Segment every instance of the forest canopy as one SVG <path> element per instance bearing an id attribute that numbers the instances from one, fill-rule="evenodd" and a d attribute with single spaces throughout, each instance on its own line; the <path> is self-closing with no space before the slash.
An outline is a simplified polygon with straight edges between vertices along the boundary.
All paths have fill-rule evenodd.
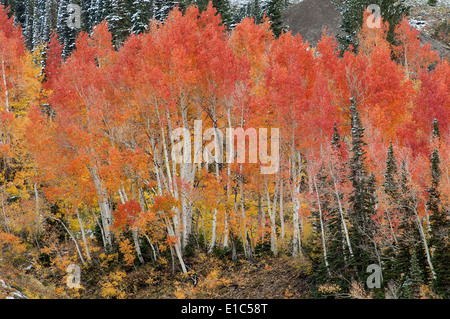
<path id="1" fill-rule="evenodd" d="M 2 267 L 24 268 L 31 263 L 33 275 L 53 282 L 55 296 L 84 297 L 84 285 L 95 283 L 101 298 L 125 298 L 133 294 L 123 283 L 141 269 L 148 269 L 147 281 L 166 269 L 185 276 L 173 296 L 217 296 L 214 285 L 190 286 L 185 282 L 195 274 L 195 257 L 205 263 L 218 257 L 228 262 L 264 260 L 269 257 L 275 264 L 287 258 L 311 278 L 309 296 L 361 297 L 444 298 L 450 297 L 449 242 L 449 166 L 450 64 L 420 42 L 417 31 L 403 18 L 395 28 L 395 42 L 387 41 L 388 23 L 373 29 L 364 24 L 358 33 L 358 51 L 351 46 L 342 54 L 336 39 L 325 32 L 315 48 L 304 42 L 301 36 L 283 32 L 276 38 L 267 17 L 257 25 L 253 18 L 245 18 L 230 31 L 210 3 L 201 13 L 197 6 L 171 10 L 164 22 L 152 20 L 145 32 L 130 35 L 117 47 L 106 20 L 95 25 L 91 33 L 81 32 L 75 40 L 73 51 L 67 55 L 55 32 L 49 38 L 49 42 L 32 50 L 27 49 L 22 30 L 4 6 L 0 6 L 0 195 L 2 213 L 0 219 L 0 254 Z M 212 127 L 205 144 L 217 139 L 216 130 L 266 128 L 273 140 L 273 129 L 278 129 L 279 168 L 271 174 L 261 174 L 264 158 L 242 163 L 222 161 L 177 163 L 171 155 L 181 143 L 174 136 L 174 129 L 181 128 L 194 132 L 196 121 L 202 121 L 203 131 Z M 366 287 L 367 267 L 374 264 L 382 267 L 382 286 L 372 291 Z M 78 265 L 82 272 L 81 286 L 74 289 L 65 285 L 68 265 Z M 202 277 L 222 279 L 221 284 L 227 285 L 223 272 L 212 265 Z M 101 273 L 93 280 L 87 273 Z"/>

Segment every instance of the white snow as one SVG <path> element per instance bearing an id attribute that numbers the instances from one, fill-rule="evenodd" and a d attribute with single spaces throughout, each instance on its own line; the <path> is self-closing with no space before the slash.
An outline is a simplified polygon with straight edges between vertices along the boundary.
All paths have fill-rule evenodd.
<path id="1" fill-rule="evenodd" d="M 0 279 L 1 288 L 5 289 L 5 290 L 9 291 L 9 295 L 5 297 L 7 298 L 5 299 L 29 299 L 28 297 L 24 295 L 19 291 L 13 288 L 7 284 L 5 282 L 3 279 Z"/>

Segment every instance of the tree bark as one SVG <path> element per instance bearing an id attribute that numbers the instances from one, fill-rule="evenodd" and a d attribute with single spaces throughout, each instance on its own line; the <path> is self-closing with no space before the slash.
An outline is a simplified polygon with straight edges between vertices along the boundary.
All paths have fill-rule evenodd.
<path id="1" fill-rule="evenodd" d="M 324 260 L 328 275 L 330 276 L 330 272 L 329 267 L 327 255 L 326 243 L 325 234 L 325 230 L 323 221 L 323 217 L 320 198 L 315 177 L 313 177 L 313 182 L 315 190 L 318 206 L 319 212 L 319 216 L 321 231 L 321 235 L 323 250 Z"/>
<path id="2" fill-rule="evenodd" d="M 85 248 L 88 261 L 89 259 L 90 261 L 91 257 L 88 244 L 86 239 L 85 232 L 82 221 L 80 217 L 78 207 L 75 207 L 75 209 L 77 217 L 80 227 L 82 238 Z"/>
<path id="3" fill-rule="evenodd" d="M 104 232 L 104 236 L 106 243 L 105 247 L 107 247 L 108 252 L 112 247 L 112 234 L 111 230 L 112 222 L 112 214 L 108 197 L 106 191 L 103 186 L 102 182 L 98 174 L 96 167 L 93 164 L 89 169 L 91 173 L 97 193 L 102 222 Z"/>

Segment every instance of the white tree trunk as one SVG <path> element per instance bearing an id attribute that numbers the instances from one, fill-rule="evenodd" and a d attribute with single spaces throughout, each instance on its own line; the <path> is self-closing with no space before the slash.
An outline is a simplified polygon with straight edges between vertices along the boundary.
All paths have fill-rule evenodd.
<path id="1" fill-rule="evenodd" d="M 432 262 L 431 257 L 424 230 L 423 231 L 423 226 L 418 214 L 416 205 L 418 204 L 416 203 L 415 203 L 413 208 L 416 219 L 419 229 L 420 234 L 423 242 L 426 254 L 427 260 L 428 263 L 434 279 L 436 279 L 436 276 Z"/>
<path id="2" fill-rule="evenodd" d="M 88 244 L 86 239 L 84 227 L 81 219 L 79 213 L 78 207 L 75 207 L 75 209 L 77 217 L 80 227 L 80 229 L 82 237 L 83 242 L 85 247 L 87 259 L 90 260 L 91 258 L 91 257 Z"/>
<path id="3" fill-rule="evenodd" d="M 277 256 L 277 242 L 276 229 L 275 216 L 276 204 L 276 199 L 274 200 L 274 204 L 271 210 L 270 199 L 270 197 L 267 185 L 267 181 L 265 181 L 265 189 L 266 193 L 267 201 L 268 212 L 271 224 L 271 249 L 275 257 Z M 277 187 L 278 189 L 278 185 L 277 183 Z"/>
<path id="4" fill-rule="evenodd" d="M 5 93 L 5 111 L 8 112 L 9 112 L 9 94 L 7 86 L 6 77 L 6 73 L 4 64 L 5 64 L 3 59 L 2 62 L 2 72 L 4 85 Z"/>
<path id="5" fill-rule="evenodd" d="M 285 237 L 285 231 L 284 212 L 284 205 L 283 184 L 283 180 L 281 177 L 280 184 L 280 188 L 279 207 L 280 222 L 280 226 L 281 238 L 284 239 Z"/>
<path id="6" fill-rule="evenodd" d="M 339 211 L 344 234 L 347 244 L 351 257 L 353 257 L 353 253 L 352 246 L 350 241 L 349 234 L 346 223 L 343 210 L 342 205 L 337 187 L 336 181 L 333 177 L 334 186 L 334 190 L 338 203 Z"/>
<path id="7" fill-rule="evenodd" d="M 316 181 L 314 176 L 313 178 L 313 182 L 316 194 L 319 212 L 319 216 L 321 231 L 321 235 L 323 250 L 324 260 L 328 275 L 330 276 L 330 272 L 329 267 L 327 255 L 326 242 L 325 235 L 325 231 L 321 206 L 321 203 L 317 186 Z"/>
<path id="8" fill-rule="evenodd" d="M 90 167 L 90 171 L 92 176 L 97 193 L 103 228 L 104 236 L 106 243 L 107 250 L 110 250 L 112 246 L 112 233 L 111 229 L 112 223 L 112 214 L 107 193 L 103 186 L 102 182 L 98 174 L 95 166 L 94 165 Z"/>
<path id="9" fill-rule="evenodd" d="M 169 236 L 176 237 L 177 237 L 177 241 L 176 241 L 174 246 L 176 254 L 181 266 L 182 270 L 184 274 L 188 272 L 187 271 L 185 264 L 183 260 L 182 255 L 181 245 L 179 237 L 175 235 L 174 228 L 169 221 L 166 222 Z M 177 214 L 178 213 L 175 213 L 175 217 Z"/>
<path id="10" fill-rule="evenodd" d="M 211 241 L 209 251 L 210 254 L 212 252 L 215 245 L 216 237 L 217 218 L 217 206 L 214 210 L 213 218 L 212 223 L 212 230 Z"/>

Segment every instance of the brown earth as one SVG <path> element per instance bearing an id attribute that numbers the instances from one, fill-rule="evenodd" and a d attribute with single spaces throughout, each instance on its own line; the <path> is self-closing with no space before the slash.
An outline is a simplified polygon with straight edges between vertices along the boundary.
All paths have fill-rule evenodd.
<path id="1" fill-rule="evenodd" d="M 335 35 L 340 32 L 339 26 L 341 22 L 341 17 L 339 12 L 331 2 L 330 0 L 305 0 L 297 4 L 292 5 L 285 10 L 284 15 L 284 22 L 288 31 L 292 31 L 293 35 L 299 33 L 302 37 L 304 41 L 314 46 L 319 40 L 325 27 L 329 29 L 327 33 Z"/>

